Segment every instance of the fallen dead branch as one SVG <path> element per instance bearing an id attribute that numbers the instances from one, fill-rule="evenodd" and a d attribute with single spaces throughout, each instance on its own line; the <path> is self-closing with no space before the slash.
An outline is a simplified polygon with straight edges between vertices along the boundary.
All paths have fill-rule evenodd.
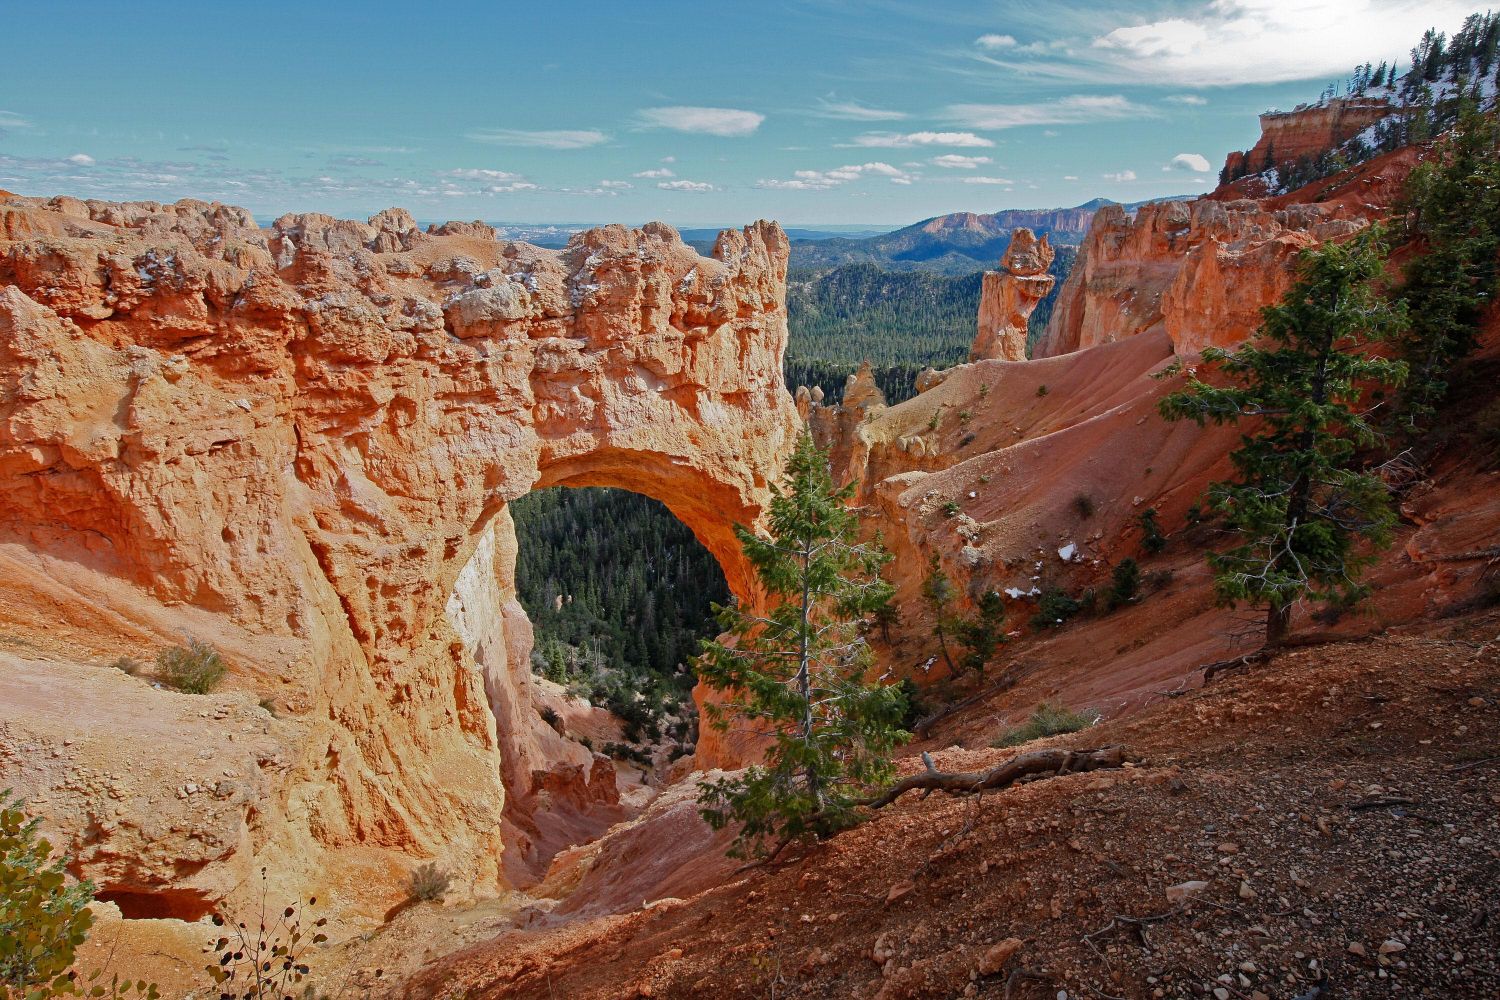
<path id="1" fill-rule="evenodd" d="M 1024 753 L 991 769 L 977 772 L 944 772 L 937 769 L 928 753 L 924 752 L 921 757 L 927 770 L 903 778 L 880 795 L 864 803 L 871 809 L 878 809 L 890 804 L 908 791 L 921 790 L 927 795 L 934 791 L 941 791 L 951 795 L 965 795 L 1006 788 L 1026 778 L 1043 775 L 1059 775 L 1122 767 L 1130 758 L 1125 748 L 1117 745 L 1091 750 L 1046 749 Z"/>
<path id="2" fill-rule="evenodd" d="M 1017 984 L 1024 980 L 1047 982 L 1051 981 L 1049 976 L 1021 967 L 1016 967 L 1007 978 L 1004 993 L 1004 1000 L 1010 1000 L 1013 990 Z"/>
<path id="3" fill-rule="evenodd" d="M 1216 661 L 1206 664 L 1199 668 L 1202 672 L 1204 686 L 1209 685 L 1219 673 L 1247 668 L 1252 665 L 1265 661 L 1269 658 L 1269 652 L 1265 650 L 1260 650 L 1237 657 Z"/>

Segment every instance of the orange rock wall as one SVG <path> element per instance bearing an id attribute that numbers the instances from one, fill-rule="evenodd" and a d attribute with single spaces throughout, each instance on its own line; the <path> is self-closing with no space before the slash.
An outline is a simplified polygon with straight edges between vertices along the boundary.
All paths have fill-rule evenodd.
<path id="1" fill-rule="evenodd" d="M 504 505 L 533 488 L 554 485 L 622 486 L 663 499 L 721 561 L 732 589 L 748 596 L 751 578 L 732 536 L 732 523 L 755 521 L 799 425 L 781 378 L 787 238 L 770 222 L 722 234 L 711 259 L 698 257 L 667 225 L 591 230 L 559 252 L 499 242 L 483 224 L 452 224 L 424 234 L 405 211 L 389 210 L 362 224 L 316 215 L 285 216 L 263 231 L 243 209 L 198 202 L 120 204 L 8 197 L 0 215 L 0 541 L 123 582 L 164 606 L 191 606 L 276 642 L 224 652 L 235 666 L 228 685 L 292 708 L 299 727 L 292 762 L 231 854 L 269 856 L 346 850 L 440 858 L 478 888 L 498 881 L 503 775 L 515 794 L 527 794 L 566 752 L 530 717 L 527 631 L 513 592 L 514 539 Z M 126 817 L 116 841 L 125 855 L 141 827 Z"/>
<path id="2" fill-rule="evenodd" d="M 1206 198 L 1145 204 L 1131 217 L 1118 205 L 1099 209 L 1078 259 L 1060 291 L 1049 324 L 1033 352 L 1037 358 L 1065 354 L 1157 330 L 1166 332 L 1178 353 L 1192 353 L 1208 346 L 1225 346 L 1242 342 L 1259 324 L 1260 310 L 1278 299 L 1291 282 L 1293 261 L 1302 249 L 1350 235 L 1367 225 L 1375 210 L 1368 206 L 1295 204 L 1273 209 L 1249 199 L 1225 202 Z"/>
<path id="3" fill-rule="evenodd" d="M 1323 104 L 1287 112 L 1267 112 L 1260 116 L 1261 136 L 1253 148 L 1243 152 L 1231 152 L 1226 160 L 1225 173 L 1231 179 L 1260 172 L 1307 157 L 1315 157 L 1338 146 L 1392 113 L 1393 107 L 1385 100 L 1369 98 L 1334 98 Z"/>

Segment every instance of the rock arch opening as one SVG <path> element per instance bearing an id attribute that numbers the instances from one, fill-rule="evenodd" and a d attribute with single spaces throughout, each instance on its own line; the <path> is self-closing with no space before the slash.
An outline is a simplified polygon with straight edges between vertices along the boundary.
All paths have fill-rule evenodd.
<path id="1" fill-rule="evenodd" d="M 731 594 L 725 571 L 697 533 L 664 502 L 639 489 L 568 484 L 543 487 L 507 504 L 484 528 L 471 556 L 457 577 L 445 611 L 484 687 L 496 724 L 500 770 L 505 789 L 504 826 L 506 876 L 522 886 L 540 878 L 557 850 L 589 840 L 645 804 L 674 762 L 695 751 L 698 718 L 691 661 L 701 638 L 716 631 L 711 607 Z"/>
<path id="2" fill-rule="evenodd" d="M 550 488 L 534 492 L 509 505 L 517 534 L 516 590 L 533 626 L 532 670 L 542 678 L 609 711 L 621 720 L 621 739 L 640 747 L 670 739 L 675 754 L 691 752 L 693 732 L 683 706 L 691 707 L 692 663 L 702 639 L 718 631 L 712 607 L 729 599 L 728 585 L 715 558 L 664 504 L 640 493 L 608 487 Z"/>

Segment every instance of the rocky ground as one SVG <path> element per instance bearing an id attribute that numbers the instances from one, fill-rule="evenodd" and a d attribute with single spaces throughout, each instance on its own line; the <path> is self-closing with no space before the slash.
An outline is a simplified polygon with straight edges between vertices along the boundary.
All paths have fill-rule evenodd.
<path id="1" fill-rule="evenodd" d="M 1140 762 L 1129 768 L 1045 779 L 979 798 L 907 797 L 863 826 L 782 863 L 738 873 L 716 888 L 628 913 L 569 922 L 553 915 L 436 961 L 391 994 L 413 998 L 847 997 L 894 998 L 1003 997 L 1488 997 L 1500 990 L 1500 778 L 1500 612 L 1490 610 L 1350 642 L 1290 650 L 1269 663 L 1080 733 L 1034 744 L 1080 748 L 1123 743 Z M 943 770 L 984 768 L 1013 754 L 971 739 L 933 754 Z"/>

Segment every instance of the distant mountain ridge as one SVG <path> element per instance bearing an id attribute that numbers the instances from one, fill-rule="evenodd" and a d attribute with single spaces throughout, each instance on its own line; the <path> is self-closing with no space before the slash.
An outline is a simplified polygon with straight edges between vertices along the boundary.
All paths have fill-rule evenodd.
<path id="1" fill-rule="evenodd" d="M 1116 202 L 1101 197 L 1069 208 L 1009 209 L 987 214 L 960 212 L 930 218 L 891 232 L 862 239 L 834 238 L 812 241 L 793 239 L 791 265 L 795 269 L 824 270 L 852 263 L 873 263 L 893 271 L 927 270 L 950 275 L 959 275 L 994 266 L 1007 246 L 1013 228 L 1028 227 L 1039 235 L 1047 234 L 1055 245 L 1079 245 L 1097 209 Z M 1145 201 L 1123 205 L 1129 211 L 1149 202 Z M 1177 200 L 1188 196 L 1174 196 L 1150 201 Z"/>

